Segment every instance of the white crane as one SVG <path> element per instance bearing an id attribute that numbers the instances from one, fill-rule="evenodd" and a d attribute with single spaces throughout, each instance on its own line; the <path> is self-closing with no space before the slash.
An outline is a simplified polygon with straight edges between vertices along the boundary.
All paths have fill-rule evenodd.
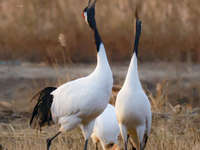
<path id="1" fill-rule="evenodd" d="M 50 123 L 51 117 L 55 123 L 60 124 L 59 132 L 51 138 L 47 139 L 47 150 L 49 150 L 50 145 L 52 140 L 61 133 L 69 131 L 80 125 L 85 139 L 85 143 L 84 150 L 88 149 L 87 148 L 88 138 L 91 136 L 93 129 L 96 117 L 102 113 L 106 107 L 109 101 L 111 94 L 113 83 L 113 79 L 112 74 L 107 57 L 105 49 L 100 36 L 97 29 L 96 25 L 95 16 L 95 6 L 96 0 L 91 5 L 89 0 L 88 6 L 84 9 L 83 14 L 87 22 L 94 33 L 95 42 L 97 50 L 97 65 L 95 69 L 89 76 L 77 79 L 66 83 L 57 88 L 50 87 L 46 88 L 36 95 L 40 95 L 37 103 L 34 109 L 30 123 L 30 124 L 35 120 L 39 120 L 38 124 L 40 128 L 46 122 Z"/>
<path id="2" fill-rule="evenodd" d="M 137 149 L 142 150 L 144 149 L 150 132 L 151 124 L 151 106 L 147 96 L 146 95 L 143 90 L 139 79 L 138 73 L 137 60 L 137 56 L 139 40 L 140 35 L 141 31 L 141 26 L 142 24 L 138 17 L 137 11 L 136 9 L 135 17 L 136 15 L 135 24 L 135 34 L 134 53 L 131 60 L 126 78 L 122 88 L 119 92 L 117 96 L 116 105 L 116 112 L 120 129 L 122 137 L 125 143 L 125 150 L 127 150 L 127 146 L 128 138 L 128 136 L 131 142 L 133 150 Z"/>
<path id="3" fill-rule="evenodd" d="M 95 144 L 96 150 L 98 150 L 98 143 L 100 142 L 104 150 L 110 149 L 117 150 L 117 148 L 120 150 L 120 146 L 116 143 L 118 143 L 118 138 L 120 131 L 116 115 L 115 108 L 113 105 L 109 104 L 108 104 L 106 108 L 103 112 L 103 113 L 99 115 L 96 119 L 95 124 L 92 135 L 91 136 L 92 139 L 94 144 Z"/>

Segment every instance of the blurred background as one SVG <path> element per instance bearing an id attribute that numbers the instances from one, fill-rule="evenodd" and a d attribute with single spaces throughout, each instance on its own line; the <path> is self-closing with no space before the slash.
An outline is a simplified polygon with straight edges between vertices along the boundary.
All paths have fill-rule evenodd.
<path id="1" fill-rule="evenodd" d="M 66 38 L 68 51 L 64 51 L 65 56 L 70 57 L 73 62 L 83 62 L 87 63 L 96 61 L 95 55 L 93 37 L 91 32 L 81 15 L 88 1 L 78 0 L 58 0 L 54 1 L 50 0 L 0 0 L 0 60 L 16 60 L 34 62 L 45 62 L 52 63 L 46 50 L 53 51 L 57 58 L 63 55 L 59 50 L 61 48 L 58 39 L 59 34 L 63 34 Z M 200 18 L 200 1 L 196 0 L 166 0 L 161 2 L 158 0 L 142 0 L 139 4 L 139 14 L 140 18 L 143 23 L 142 33 L 140 43 L 139 58 L 141 62 L 170 61 L 200 63 Z M 114 62 L 118 62 L 129 61 L 132 53 L 134 35 L 133 30 L 134 13 L 136 1 L 132 0 L 99 0 L 96 6 L 96 19 L 99 30 L 108 53 L 109 61 Z M 62 60 L 57 60 L 62 63 Z"/>
<path id="2" fill-rule="evenodd" d="M 96 65 L 96 49 L 94 41 L 93 33 L 84 20 L 81 13 L 87 4 L 88 0 L 0 0 L 0 132 L 0 150 L 2 145 L 9 149 L 41 149 L 45 149 L 45 140 L 54 134 L 57 129 L 49 128 L 45 128 L 41 134 L 36 133 L 29 125 L 30 115 L 37 100 L 30 102 L 31 98 L 41 90 L 48 86 L 57 86 L 77 78 L 89 75 L 94 69 Z M 142 22 L 142 32 L 139 45 L 139 50 L 138 54 L 139 60 L 139 75 L 143 88 L 147 95 L 152 105 L 153 118 L 151 136 L 146 150 L 165 149 L 174 149 L 178 150 L 189 149 L 197 150 L 200 149 L 200 123 L 199 119 L 200 109 L 198 108 L 200 105 L 200 0 L 140 0 L 138 4 L 139 17 Z M 110 103 L 115 104 L 116 95 L 123 84 L 133 52 L 134 36 L 134 23 L 136 4 L 136 0 L 98 0 L 96 4 L 96 20 L 98 29 L 104 43 L 114 78 L 114 85 Z M 75 130 L 58 138 L 58 144 L 53 145 L 53 149 L 81 149 L 84 142 L 83 136 Z M 90 149 L 94 149 L 91 142 L 89 145 Z"/>
<path id="3" fill-rule="evenodd" d="M 87 6 L 87 1 L 79 0 L 58 0 L 54 1 L 50 0 L 0 0 L 0 76 L 1 104 L 10 106 L 19 111 L 30 111 L 32 108 L 28 102 L 32 96 L 46 86 L 58 86 L 70 80 L 90 74 L 95 67 L 96 63 L 96 46 L 95 48 L 93 33 L 82 17 L 82 11 Z M 161 2 L 157 0 L 141 0 L 137 5 L 142 26 L 142 32 L 139 47 L 139 72 L 143 87 L 146 92 L 155 96 L 157 91 L 156 87 L 164 82 L 168 84 L 168 91 L 166 92 L 168 99 L 172 105 L 183 104 L 191 108 L 195 107 L 200 105 L 200 73 L 199 69 L 200 65 L 200 18 L 200 1 L 196 0 L 175 0 L 177 1 L 167 0 Z M 99 0 L 96 6 L 96 20 L 98 28 L 103 40 L 113 72 L 115 85 L 121 87 L 127 72 L 128 65 L 131 59 L 134 41 L 134 14 L 136 7 L 136 1 L 132 0 L 114 0 L 110 1 L 106 0 Z M 24 109 L 20 110 L 23 103 Z"/>

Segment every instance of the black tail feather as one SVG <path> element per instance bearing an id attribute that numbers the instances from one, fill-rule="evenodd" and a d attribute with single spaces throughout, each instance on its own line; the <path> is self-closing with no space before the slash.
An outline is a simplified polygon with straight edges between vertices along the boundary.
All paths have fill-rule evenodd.
<path id="1" fill-rule="evenodd" d="M 53 99 L 53 95 L 52 97 L 51 92 L 57 89 L 56 87 L 47 87 L 41 91 L 34 96 L 31 100 L 31 101 L 37 97 L 39 95 L 38 101 L 34 108 L 30 122 L 30 126 L 33 122 L 34 119 L 36 121 L 36 125 L 41 129 L 41 128 L 44 124 L 45 123 L 47 122 L 50 127 L 50 122 L 52 119 L 51 112 L 50 110 Z"/>

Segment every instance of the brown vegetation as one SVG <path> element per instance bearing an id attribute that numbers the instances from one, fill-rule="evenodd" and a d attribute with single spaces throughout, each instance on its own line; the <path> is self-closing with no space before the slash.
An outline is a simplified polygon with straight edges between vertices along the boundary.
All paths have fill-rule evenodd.
<path id="1" fill-rule="evenodd" d="M 149 64 L 140 64 L 139 69 L 140 79 L 152 105 L 153 118 L 151 131 L 146 150 L 198 150 L 200 147 L 200 122 L 199 117 L 200 113 L 200 109 L 195 107 L 199 106 L 200 89 L 199 82 L 199 65 L 189 65 L 183 64 L 175 66 L 167 64 L 160 64 L 156 66 L 157 63 Z M 46 146 L 46 139 L 54 135 L 58 131 L 58 126 L 45 127 L 41 133 L 33 129 L 29 126 L 30 114 L 34 106 L 34 102 L 29 103 L 30 99 L 40 90 L 47 86 L 58 86 L 63 83 L 78 77 L 87 75 L 94 69 L 95 65 L 84 65 L 82 64 L 56 68 L 56 63 L 54 68 L 42 66 L 35 66 L 32 64 L 23 64 L 20 66 L 1 66 L 0 71 L 0 92 L 0 144 L 10 150 L 16 149 L 19 150 L 36 150 L 34 149 L 43 150 Z M 51 149 L 74 149 L 76 150 L 83 149 L 84 139 L 79 129 L 61 135 L 53 141 Z M 112 68 L 114 76 L 115 86 L 114 86 L 111 100 L 112 104 L 115 104 L 115 98 L 123 83 L 128 66 L 112 64 Z M 88 147 L 91 150 L 95 149 L 90 139 Z M 189 71 L 185 71 L 185 67 L 191 70 Z M 121 138 L 119 138 L 120 143 L 123 144 Z M 170 69 L 169 66 L 176 67 Z M 168 75 L 168 79 L 163 78 Z M 174 106 L 178 103 L 182 105 Z"/>
<path id="2" fill-rule="evenodd" d="M 152 109 L 153 115 L 152 119 L 152 124 L 150 136 L 147 145 L 146 150 L 187 150 L 189 149 L 194 150 L 198 150 L 200 147 L 200 122 L 199 117 L 200 113 L 200 109 L 188 109 L 183 106 L 180 110 L 180 106 L 176 107 L 171 106 L 168 100 L 165 92 L 167 88 L 167 83 L 168 82 L 164 81 L 157 90 L 156 97 L 151 97 Z M 58 126 L 45 127 L 41 132 L 37 132 L 29 126 L 30 114 L 28 113 L 17 113 L 5 109 L 1 109 L 0 113 L 1 117 L 0 130 L 0 144 L 9 149 L 14 149 L 21 150 L 25 149 L 34 150 L 36 149 L 41 150 L 45 149 L 46 145 L 46 139 L 50 137 L 56 133 L 58 129 Z M 77 149 L 75 150 L 83 149 L 84 143 L 84 138 L 79 129 L 76 129 L 61 135 L 53 141 L 51 149 Z M 94 146 L 90 138 L 88 149 L 90 150 L 94 149 Z M 121 137 L 119 137 L 119 143 L 123 144 Z M 162 97 L 162 104 L 160 103 L 161 99 Z M 148 95 L 151 96 L 152 94 Z"/>
<path id="3" fill-rule="evenodd" d="M 0 1 L 0 59 L 7 60 L 24 60 L 34 62 L 52 62 L 47 51 L 51 51 L 55 56 L 58 61 L 63 63 L 62 56 L 62 48 L 57 40 L 60 33 L 65 35 L 67 44 L 65 52 L 66 57 L 70 56 L 73 61 L 77 61 L 88 62 L 95 61 L 95 48 L 92 33 L 84 21 L 81 15 L 83 9 L 86 5 L 88 1 L 76 0 L 60 0 L 56 1 L 46 0 L 23 0 L 21 1 L 15 0 Z M 144 0 L 140 1 L 139 14 L 143 24 L 143 28 L 140 43 L 140 49 L 139 56 L 142 61 L 155 61 L 159 60 L 170 61 L 193 62 L 200 63 L 200 46 L 199 42 L 200 36 L 200 22 L 199 18 L 200 14 L 200 2 L 196 0 L 179 0 L 175 1 L 171 0 L 162 1 L 154 0 Z M 125 61 L 129 60 L 133 45 L 133 28 L 134 10 L 136 5 L 135 1 L 129 0 L 117 0 L 113 1 L 99 0 L 97 4 L 96 15 L 97 24 L 108 53 L 109 60 L 114 62 Z"/>
<path id="4" fill-rule="evenodd" d="M 45 149 L 45 140 L 57 131 L 57 126 L 46 128 L 40 133 L 36 133 L 29 125 L 30 114 L 34 104 L 29 102 L 32 96 L 46 86 L 58 85 L 78 77 L 87 75 L 94 67 L 93 65 L 87 66 L 81 65 L 78 67 L 70 62 L 95 62 L 96 56 L 95 46 L 92 33 L 84 21 L 81 15 L 83 9 L 86 5 L 88 1 L 76 0 L 59 0 L 55 1 L 45 0 L 7 0 L 0 2 L 0 60 L 18 60 L 34 62 L 48 62 L 53 64 L 54 68 L 28 65 L 22 63 L 20 67 L 12 66 L 1 66 L 0 75 L 1 75 L 0 90 L 0 145 L 9 149 L 26 150 Z M 142 0 L 139 7 L 139 13 L 143 26 L 140 43 L 139 57 L 140 61 L 156 61 L 160 63 L 143 63 L 143 71 L 140 64 L 140 75 L 143 86 L 152 104 L 153 116 L 152 129 L 146 150 L 196 150 L 200 149 L 200 134 L 199 109 L 194 107 L 200 106 L 200 94 L 199 65 L 179 63 L 162 64 L 161 61 L 168 61 L 189 62 L 200 63 L 200 46 L 199 42 L 200 36 L 200 2 L 196 0 L 191 1 L 187 0 L 168 0 L 164 1 L 152 0 Z M 109 61 L 116 62 L 126 61 L 129 62 L 133 46 L 133 21 L 134 17 L 135 1 L 127 0 L 98 0 L 96 12 L 96 18 L 98 27 L 107 50 Z M 84 144 L 84 140 L 79 128 L 58 137 L 52 144 L 52 149 L 82 149 Z M 124 80 L 128 65 L 125 66 L 117 64 L 110 64 L 114 73 L 115 84 L 111 101 L 114 105 L 116 95 Z M 73 69 L 78 72 L 70 74 L 69 63 Z M 95 149 L 91 141 L 89 143 L 89 149 Z M 29 68 L 35 71 L 27 70 L 22 71 L 21 68 Z M 65 63 L 64 67 L 58 68 L 60 63 Z M 21 71 L 21 76 L 12 68 Z M 31 76 L 32 73 L 37 76 Z M 158 74 L 163 76 L 154 76 Z"/>

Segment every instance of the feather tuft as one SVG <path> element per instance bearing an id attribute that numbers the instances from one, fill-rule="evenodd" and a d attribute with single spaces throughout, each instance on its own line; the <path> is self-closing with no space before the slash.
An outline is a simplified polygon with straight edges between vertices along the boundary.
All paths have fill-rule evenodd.
<path id="1" fill-rule="evenodd" d="M 32 116 L 30 122 L 30 126 L 34 121 L 35 123 L 35 124 L 41 131 L 41 127 L 47 122 L 47 123 L 50 127 L 50 122 L 52 119 L 51 112 L 50 108 L 51 110 L 51 105 L 53 101 L 53 96 L 51 95 L 51 91 L 52 92 L 58 88 L 55 87 L 47 87 L 45 88 L 34 96 L 31 100 L 31 101 L 37 97 L 39 95 L 37 104 L 36 104 L 32 113 Z"/>

